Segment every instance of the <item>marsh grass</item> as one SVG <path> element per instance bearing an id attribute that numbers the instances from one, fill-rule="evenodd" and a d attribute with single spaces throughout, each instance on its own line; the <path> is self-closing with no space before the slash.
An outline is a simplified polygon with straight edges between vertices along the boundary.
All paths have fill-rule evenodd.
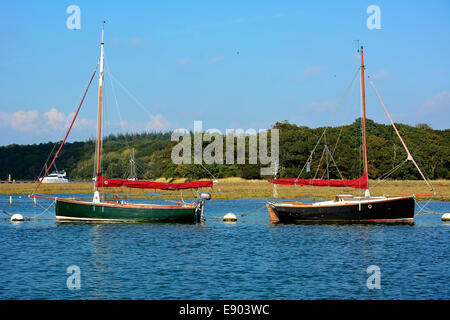
<path id="1" fill-rule="evenodd" d="M 247 180 L 240 178 L 226 178 L 221 180 L 211 189 L 206 187 L 204 191 L 211 192 L 214 199 L 260 198 L 273 198 L 274 185 L 264 180 Z M 277 185 L 278 198 L 283 198 L 298 199 L 302 198 L 325 199 L 331 199 L 337 194 L 344 194 L 363 195 L 363 190 L 348 188 L 318 187 L 304 186 L 285 186 Z M 424 181 L 414 180 L 387 180 L 379 182 L 374 180 L 370 180 L 369 184 L 372 196 L 419 193 L 429 193 L 429 190 Z M 194 190 L 173 191 L 120 188 L 104 188 L 104 192 L 112 195 L 116 198 L 153 198 L 190 199 L 196 196 Z M 93 184 L 88 182 L 72 182 L 68 184 L 41 184 L 38 194 L 69 193 L 93 193 Z M 2 183 L 0 186 L 0 194 L 12 195 L 19 194 L 31 194 L 36 186 L 36 183 Z M 450 180 L 435 180 L 431 182 L 437 194 L 434 198 L 436 200 L 450 201 Z M 418 196 L 418 200 L 423 200 L 433 198 L 430 196 Z M 169 182 L 184 182 L 186 179 L 176 179 Z M 163 179 L 158 179 L 155 181 L 168 182 Z"/>

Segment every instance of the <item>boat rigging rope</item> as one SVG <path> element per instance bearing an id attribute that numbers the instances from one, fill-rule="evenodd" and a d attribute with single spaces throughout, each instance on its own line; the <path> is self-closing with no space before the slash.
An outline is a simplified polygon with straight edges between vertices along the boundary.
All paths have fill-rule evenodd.
<path id="1" fill-rule="evenodd" d="M 312 155 L 313 155 L 317 147 L 328 129 L 331 122 L 334 118 L 339 108 L 342 106 L 343 102 L 349 91 L 352 87 L 355 80 L 359 72 L 360 69 L 359 66 L 355 73 L 352 80 L 346 89 L 343 95 L 339 101 L 334 111 L 330 117 L 328 123 L 329 124 L 325 127 L 323 132 L 319 138 L 315 146 L 311 152 L 310 155 L 304 165 L 297 177 L 297 179 L 300 177 L 305 168 L 307 163 L 312 159 Z"/>
<path id="2" fill-rule="evenodd" d="M 326 144 L 323 150 L 322 154 L 317 167 L 315 174 L 313 177 L 313 179 L 316 179 L 317 175 L 321 165 L 323 158 L 324 155 L 327 149 L 327 148 Z"/>
<path id="3" fill-rule="evenodd" d="M 132 98 L 139 107 L 148 115 L 150 119 L 154 117 L 153 116 L 151 112 L 126 88 L 116 77 L 114 77 L 110 71 L 108 63 L 106 61 L 106 68 L 108 75 L 110 79 L 111 85 L 114 88 L 112 80 L 113 80 L 128 94 L 130 98 Z M 122 126 L 123 121 L 119 110 L 116 95 L 114 89 L 113 90 L 114 96 L 116 100 L 116 107 Z M 213 179 L 216 180 L 218 179 L 202 164 L 204 163 L 200 163 L 201 167 L 210 174 Z M 126 142 L 127 144 L 128 146 L 128 142 Z"/>
<path id="4" fill-rule="evenodd" d="M 381 104 L 393 127 L 402 144 L 404 148 L 407 153 L 407 160 L 411 160 L 419 172 L 421 176 L 426 183 L 430 189 L 430 190 L 434 192 L 433 188 L 427 179 L 424 175 L 414 159 L 409 151 L 394 123 L 382 101 L 372 81 L 370 79 L 370 84 L 371 84 L 374 90 L 377 97 Z"/>
<path id="5" fill-rule="evenodd" d="M 397 170 L 404 164 L 409 160 L 407 159 L 404 160 L 404 161 L 400 163 L 396 166 L 377 179 L 376 183 L 371 187 L 374 187 L 378 185 L 378 184 L 386 179 Z"/>
<path id="6" fill-rule="evenodd" d="M 333 162 L 335 167 L 338 172 L 340 177 L 341 177 L 342 180 L 344 180 L 344 178 L 337 165 L 331 153 L 330 156 L 330 157 L 332 161 Z"/>
<path id="7" fill-rule="evenodd" d="M 35 194 L 37 190 L 41 184 L 43 180 L 48 173 L 52 166 L 56 160 L 68 136 L 72 128 L 80 110 L 85 98 L 89 88 L 96 73 L 98 65 L 98 62 L 97 64 L 91 78 L 87 87 L 85 91 L 82 99 L 79 105 L 71 123 L 67 132 L 63 140 L 50 165 L 47 170 L 43 176 L 40 180 L 32 194 Z"/>
<path id="8" fill-rule="evenodd" d="M 150 118 L 154 116 L 147 110 L 147 109 L 132 93 L 116 78 L 108 71 L 108 73 L 111 79 L 117 82 L 117 83 L 136 103 Z"/>
<path id="9" fill-rule="evenodd" d="M 105 56 L 104 62 L 105 60 L 106 69 L 110 82 L 113 94 L 115 101 L 116 110 L 119 117 L 120 122 L 120 126 L 121 126 L 123 131 L 125 132 L 126 131 L 125 124 L 121 115 L 117 98 L 116 92 L 113 84 L 112 77 L 110 70 L 109 65 Z M 127 147 L 129 147 L 129 144 L 125 133 L 124 136 Z"/>
<path id="10" fill-rule="evenodd" d="M 56 147 L 63 139 L 65 130 L 64 130 L 69 124 L 68 120 L 65 125 L 61 129 L 59 134 L 59 138 L 54 144 L 52 149 L 47 158 L 45 162 L 45 164 L 42 168 L 38 176 L 38 180 L 45 171 L 46 170 L 45 167 L 48 162 L 50 159 Z M 78 100 L 83 98 L 83 93 L 81 93 L 78 98 Z M 97 65 L 98 67 L 98 62 Z M 36 182 L 38 182 L 37 180 Z M 56 165 L 55 166 L 56 168 Z"/>
<path id="11" fill-rule="evenodd" d="M 203 164 L 204 163 L 200 163 L 200 164 L 204 170 L 206 170 L 211 176 L 214 180 L 218 180 L 217 179 Z"/>
<path id="12" fill-rule="evenodd" d="M 39 179 L 46 169 L 45 168 L 47 163 L 50 159 L 50 158 L 54 151 L 56 147 L 59 143 L 61 140 L 62 139 L 58 139 L 57 142 L 54 143 L 53 147 L 46 160 L 44 165 L 41 170 L 38 176 L 38 181 Z M 62 132 L 61 135 L 62 137 Z M 38 182 L 37 180 L 36 182 Z"/>

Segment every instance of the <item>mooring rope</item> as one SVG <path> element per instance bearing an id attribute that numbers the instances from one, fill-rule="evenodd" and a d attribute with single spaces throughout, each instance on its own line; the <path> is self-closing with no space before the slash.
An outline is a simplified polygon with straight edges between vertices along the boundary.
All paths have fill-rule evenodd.
<path id="1" fill-rule="evenodd" d="M 1 212 L 11 217 L 13 215 L 1 209 L 0 210 Z"/>
<path id="2" fill-rule="evenodd" d="M 425 209 L 428 205 L 432 199 L 430 199 L 422 206 L 420 205 L 418 201 L 414 198 L 415 203 L 419 208 L 420 209 L 418 213 L 415 214 L 417 215 L 422 214 L 433 214 L 444 213 L 442 212 L 433 212 L 429 210 L 427 211 L 425 211 Z M 422 212 L 423 210 L 423 213 Z"/>
<path id="3" fill-rule="evenodd" d="M 251 213 L 237 214 L 235 215 L 238 216 L 242 217 L 255 215 L 256 216 L 260 216 L 255 214 L 256 213 L 260 211 L 265 208 L 266 208 L 266 205 L 264 205 L 255 210 L 250 212 Z M 223 219 L 223 217 L 213 216 L 213 218 L 219 219 Z"/>
<path id="4" fill-rule="evenodd" d="M 50 208 L 56 201 L 55 199 L 44 211 L 32 217 L 23 216 L 24 218 L 24 220 L 54 220 L 52 219 L 38 219 L 38 217 L 47 212 Z M 0 209 L 0 213 L 1 212 L 5 214 L 10 217 L 12 217 L 14 214 L 8 212 L 4 210 Z"/>
<path id="5" fill-rule="evenodd" d="M 40 216 L 49 210 L 51 206 L 55 204 L 56 200 L 54 200 L 44 211 L 38 214 L 33 217 L 29 218 L 32 219 L 33 219 L 40 220 L 36 218 Z"/>

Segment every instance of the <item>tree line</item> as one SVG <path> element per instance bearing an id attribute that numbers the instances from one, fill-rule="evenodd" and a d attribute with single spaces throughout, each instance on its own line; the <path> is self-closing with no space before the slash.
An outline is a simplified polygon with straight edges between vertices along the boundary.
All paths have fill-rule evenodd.
<path id="1" fill-rule="evenodd" d="M 324 179 L 354 179 L 362 174 L 362 152 L 361 119 L 356 119 L 352 124 L 339 127 L 326 127 L 312 128 L 292 124 L 287 121 L 274 123 L 273 129 L 279 129 L 279 168 L 276 177 L 283 178 L 294 177 Z M 153 179 L 161 177 L 172 179 L 181 177 L 190 179 L 240 177 L 247 179 L 267 179 L 260 174 L 261 163 L 248 164 L 248 140 L 245 164 L 174 164 L 171 159 L 172 148 L 179 142 L 171 140 L 171 132 L 153 132 L 150 133 L 109 135 L 103 139 L 102 167 L 104 176 L 112 178 L 128 178 L 131 171 L 130 158 L 134 148 L 136 170 L 139 179 Z M 394 179 L 420 179 L 420 175 L 410 161 L 405 161 L 407 155 L 400 141 L 390 125 L 379 124 L 367 118 L 367 152 L 369 172 L 369 178 L 376 179 L 395 169 L 388 177 Z M 414 126 L 396 124 L 411 153 L 427 177 L 431 179 L 450 179 L 450 129 L 442 130 L 433 130 L 429 125 L 421 124 Z M 35 180 L 42 175 L 46 163 L 50 164 L 54 154 L 59 147 L 59 143 L 49 142 L 30 145 L 20 145 L 14 144 L 0 147 L 0 180 L 6 180 L 9 173 L 16 180 Z M 94 160 L 95 140 L 89 140 L 81 142 L 66 143 L 56 162 L 57 169 L 66 171 L 70 180 L 90 181 L 94 173 Z M 211 142 L 203 142 L 203 149 Z"/>

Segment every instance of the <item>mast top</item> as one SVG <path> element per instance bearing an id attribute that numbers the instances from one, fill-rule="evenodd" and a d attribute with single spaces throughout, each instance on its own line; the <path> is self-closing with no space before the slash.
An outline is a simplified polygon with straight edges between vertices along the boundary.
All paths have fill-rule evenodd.
<path id="1" fill-rule="evenodd" d="M 104 42 L 104 26 L 106 23 L 106 21 L 103 21 L 102 28 L 102 39 L 101 43 L 103 46 Z"/>

